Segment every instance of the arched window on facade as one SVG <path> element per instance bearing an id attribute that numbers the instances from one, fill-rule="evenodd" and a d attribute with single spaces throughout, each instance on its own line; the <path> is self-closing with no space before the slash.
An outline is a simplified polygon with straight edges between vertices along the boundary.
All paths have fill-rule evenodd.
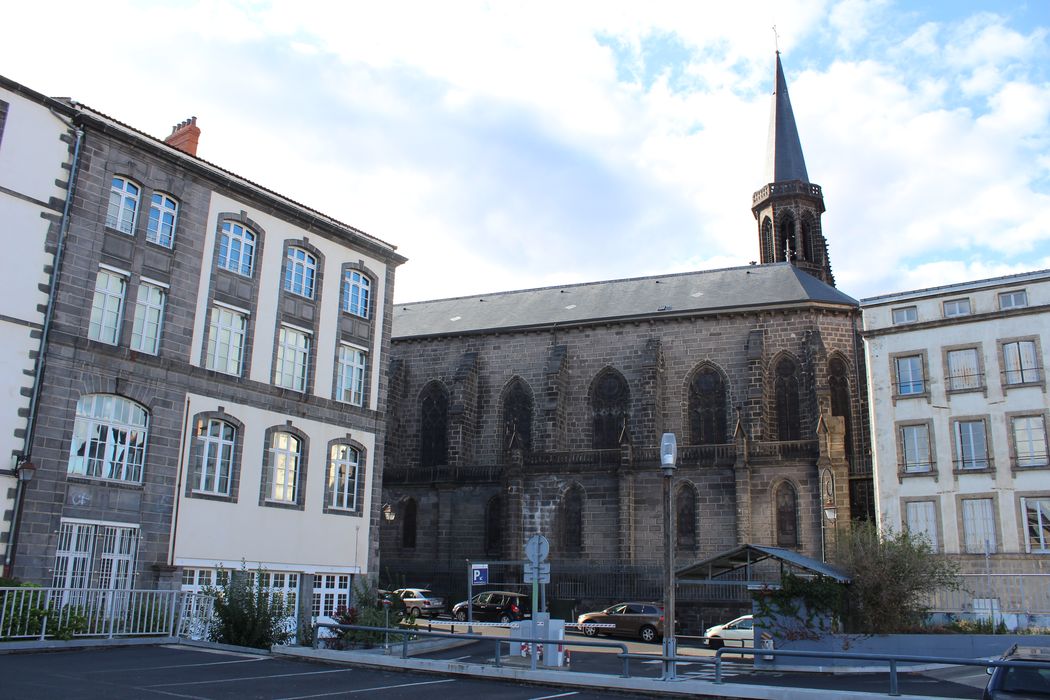
<path id="1" fill-rule="evenodd" d="M 776 251 L 776 242 L 773 233 L 773 226 L 771 221 L 768 217 L 763 219 L 761 230 L 761 238 L 763 250 L 768 257 L 764 258 L 762 262 L 773 261 L 777 260 Z"/>
<path id="2" fill-rule="evenodd" d="M 801 237 L 799 253 L 799 257 L 811 262 L 820 262 L 817 247 L 815 234 L 816 228 L 813 217 L 807 214 L 802 217 L 800 225 L 800 233 Z"/>
<path id="3" fill-rule="evenodd" d="M 675 499 L 676 521 L 676 550 L 683 552 L 695 551 L 697 544 L 697 503 L 696 492 L 690 485 L 683 485 L 678 489 Z"/>
<path id="4" fill-rule="evenodd" d="M 853 454 L 851 419 L 851 403 L 847 365 L 841 358 L 835 357 L 829 361 L 829 384 L 831 403 L 831 415 L 844 417 L 844 444 L 846 457 L 852 464 Z"/>
<path id="5" fill-rule="evenodd" d="M 622 435 L 626 437 L 629 390 L 626 382 L 620 374 L 613 370 L 605 370 L 595 381 L 592 390 L 591 401 L 593 420 L 592 448 L 597 449 L 613 449 L 619 447 Z"/>
<path id="6" fill-rule="evenodd" d="M 531 448 L 532 398 L 522 380 L 515 379 L 504 394 L 503 407 L 504 451 L 509 450 L 513 447 L 518 447 L 527 453 Z"/>
<path id="7" fill-rule="evenodd" d="M 503 505 L 501 496 L 494 496 L 487 502 L 485 514 L 485 551 L 487 556 L 494 557 L 502 557 L 503 529 Z"/>
<path id="8" fill-rule="evenodd" d="M 706 367 L 697 372 L 690 385 L 689 400 L 691 444 L 720 444 L 726 442 L 726 390 L 722 375 L 712 368 Z"/>
<path id="9" fill-rule="evenodd" d="M 799 375 L 798 366 L 793 359 L 785 357 L 778 362 L 775 369 L 775 409 L 777 424 L 777 439 L 781 441 L 793 441 L 801 439 L 801 422 L 799 410 Z"/>
<path id="10" fill-rule="evenodd" d="M 777 546 L 786 547 L 794 547 L 799 545 L 798 530 L 798 513 L 797 494 L 795 489 L 789 482 L 782 482 L 777 488 L 775 494 L 776 530 L 776 540 Z"/>
<path id="11" fill-rule="evenodd" d="M 420 463 L 422 467 L 430 467 L 448 464 L 448 397 L 443 387 L 435 381 L 427 387 L 422 396 L 420 406 Z"/>
<path id="12" fill-rule="evenodd" d="M 581 486 L 573 485 L 565 493 L 562 500 L 560 512 L 560 540 L 562 553 L 569 555 L 582 553 L 583 547 L 583 492 Z"/>
<path id="13" fill-rule="evenodd" d="M 417 542 L 417 504 L 414 499 L 410 498 L 403 502 L 401 510 L 402 520 L 402 547 L 408 549 L 415 549 Z"/>

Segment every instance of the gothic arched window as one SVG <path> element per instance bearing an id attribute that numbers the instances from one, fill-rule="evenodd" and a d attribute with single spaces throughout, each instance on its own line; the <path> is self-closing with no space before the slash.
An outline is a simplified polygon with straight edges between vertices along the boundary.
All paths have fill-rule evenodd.
<path id="1" fill-rule="evenodd" d="M 622 438 L 626 433 L 629 390 L 626 382 L 620 374 L 613 370 L 607 370 L 598 376 L 593 386 L 591 400 L 593 419 L 592 448 L 597 449 L 613 449 L 619 447 Z"/>
<path id="2" fill-rule="evenodd" d="M 417 540 L 417 505 L 415 499 L 409 498 L 403 504 L 401 509 L 402 513 L 402 548 L 415 549 Z"/>
<path id="3" fill-rule="evenodd" d="M 560 541 L 563 554 L 580 554 L 583 549 L 583 495 L 582 488 L 577 485 L 572 485 L 563 497 L 561 505 L 560 522 Z"/>
<path id="4" fill-rule="evenodd" d="M 691 444 L 720 444 L 726 442 L 726 388 L 721 375 L 716 370 L 706 367 L 697 373 L 690 384 L 689 401 Z"/>
<path id="5" fill-rule="evenodd" d="M 504 450 L 508 450 L 516 446 L 527 453 L 531 448 L 532 401 L 528 391 L 521 380 L 515 379 L 504 395 L 503 406 Z"/>
<path id="6" fill-rule="evenodd" d="M 785 215 L 781 220 L 778 227 L 776 258 L 777 261 L 789 261 L 796 258 L 799 253 L 799 247 L 796 238 L 796 223 L 794 217 L 790 215 Z"/>
<path id="7" fill-rule="evenodd" d="M 797 520 L 798 512 L 796 489 L 789 482 L 783 482 L 777 488 L 775 493 L 776 523 L 776 540 L 777 546 L 786 547 L 793 547 L 799 545 Z"/>
<path id="8" fill-rule="evenodd" d="M 502 500 L 500 496 L 494 496 L 487 502 L 485 513 L 485 551 L 487 556 L 494 557 L 502 557 L 503 526 Z"/>
<path id="9" fill-rule="evenodd" d="M 697 544 L 697 506 L 695 490 L 688 485 L 683 485 L 678 491 L 675 498 L 676 522 L 676 549 L 680 551 L 695 551 Z"/>
<path id="10" fill-rule="evenodd" d="M 815 233 L 815 228 L 812 216 L 806 215 L 801 219 L 800 232 L 801 239 L 799 242 L 798 254 L 800 258 L 810 262 L 819 262 L 816 248 Z"/>
<path id="11" fill-rule="evenodd" d="M 448 464 L 448 397 L 444 389 L 436 382 L 429 385 L 423 393 L 420 406 L 420 463 L 423 468 Z"/>
<path id="12" fill-rule="evenodd" d="M 829 383 L 831 403 L 831 415 L 844 417 L 844 445 L 847 460 L 852 461 L 853 452 L 851 422 L 851 404 L 847 366 L 842 359 L 835 357 L 829 363 Z"/>
<path id="13" fill-rule="evenodd" d="M 801 421 L 799 411 L 799 387 L 798 366 L 792 359 L 784 357 L 775 367 L 775 384 L 774 389 L 777 426 L 777 439 L 781 441 L 790 441 L 799 440 L 801 435 Z"/>
<path id="14" fill-rule="evenodd" d="M 776 243 L 773 233 L 773 228 L 771 220 L 768 217 L 763 219 L 762 223 L 761 232 L 762 250 L 765 251 L 765 256 L 762 261 L 763 263 L 768 262 L 772 262 L 777 260 L 776 249 Z"/>

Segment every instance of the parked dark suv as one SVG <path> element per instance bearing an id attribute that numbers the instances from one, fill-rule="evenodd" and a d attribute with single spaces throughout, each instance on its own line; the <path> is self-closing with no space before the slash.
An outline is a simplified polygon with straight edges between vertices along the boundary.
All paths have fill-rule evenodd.
<path id="1" fill-rule="evenodd" d="M 474 595 L 471 601 L 472 619 L 478 621 L 496 621 L 505 623 L 524 619 L 531 616 L 531 601 L 528 595 L 515 592 L 501 591 L 488 591 Z M 453 615 L 457 620 L 464 621 L 468 620 L 468 613 L 467 600 L 453 606 Z"/>
<path id="2" fill-rule="evenodd" d="M 584 634 L 592 636 L 599 634 L 636 637 L 646 642 L 653 642 L 663 637 L 664 610 L 662 604 L 653 602 L 627 602 L 617 604 L 598 612 L 585 613 L 578 616 L 577 622 Z M 604 626 L 599 627 L 594 625 L 615 625 L 611 627 Z"/>

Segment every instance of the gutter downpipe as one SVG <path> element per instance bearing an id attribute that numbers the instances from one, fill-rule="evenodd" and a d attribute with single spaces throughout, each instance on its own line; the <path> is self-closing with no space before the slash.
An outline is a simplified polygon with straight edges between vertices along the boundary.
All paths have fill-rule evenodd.
<path id="1" fill-rule="evenodd" d="M 16 477 L 23 464 L 30 461 L 30 451 L 35 431 L 35 420 L 38 409 L 40 388 L 45 366 L 45 357 L 59 280 L 65 239 L 68 231 L 72 201 L 74 196 L 84 130 L 69 123 L 74 130 L 75 136 L 74 152 L 70 170 L 69 185 L 65 199 L 53 263 L 47 303 L 30 399 L 22 453 L 15 471 Z M 3 570 L 4 575 L 10 575 L 17 541 L 18 527 L 20 523 L 22 500 L 27 483 L 18 477 L 12 515 L 12 522 L 4 555 Z"/>

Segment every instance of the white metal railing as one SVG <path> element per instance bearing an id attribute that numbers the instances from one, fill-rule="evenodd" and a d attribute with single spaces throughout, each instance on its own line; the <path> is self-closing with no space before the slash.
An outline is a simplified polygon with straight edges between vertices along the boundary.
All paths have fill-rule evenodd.
<path id="1" fill-rule="evenodd" d="M 177 636 L 199 639 L 205 638 L 212 619 L 214 598 L 198 593 L 167 590 L 132 590 L 17 587 L 0 589 L 0 641 L 57 639 L 66 640 L 82 637 Z"/>

